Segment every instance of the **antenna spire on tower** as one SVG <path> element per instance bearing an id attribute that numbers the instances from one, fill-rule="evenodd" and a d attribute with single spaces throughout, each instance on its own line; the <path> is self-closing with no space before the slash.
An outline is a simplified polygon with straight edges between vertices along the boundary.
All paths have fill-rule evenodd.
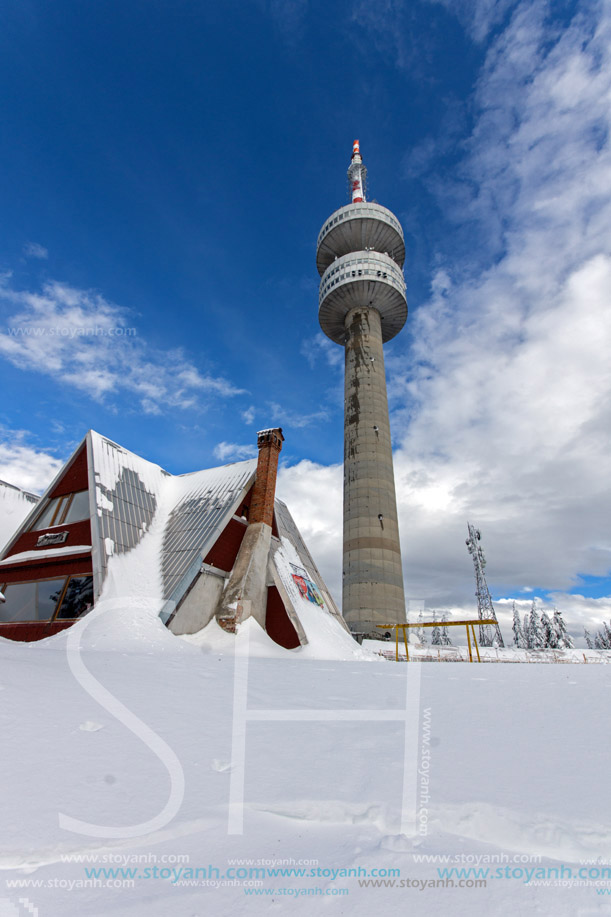
<path id="1" fill-rule="evenodd" d="M 351 200 L 353 204 L 365 201 L 366 178 L 367 170 L 361 158 L 359 140 L 353 141 L 353 150 L 350 165 L 348 169 L 348 177 L 350 188 Z"/>

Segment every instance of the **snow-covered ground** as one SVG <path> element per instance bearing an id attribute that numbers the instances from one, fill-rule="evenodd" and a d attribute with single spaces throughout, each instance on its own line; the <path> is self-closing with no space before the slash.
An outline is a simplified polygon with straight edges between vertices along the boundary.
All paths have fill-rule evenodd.
<path id="1" fill-rule="evenodd" d="M 0 640 L 0 698 L 2 722 L 2 815 L 0 916 L 121 915 L 197 917 L 254 913 L 336 914 L 499 915 L 522 913 L 574 916 L 609 912 L 611 880 L 598 887 L 603 869 L 611 867 L 611 828 L 609 824 L 607 708 L 611 695 L 611 669 L 605 665 L 395 664 L 364 648 L 350 658 L 344 650 L 296 654 L 273 645 L 252 620 L 242 626 L 236 640 L 212 625 L 189 641 L 169 634 L 147 604 L 108 602 L 66 632 L 29 646 Z M 444 876 L 441 870 L 485 870 Z"/>

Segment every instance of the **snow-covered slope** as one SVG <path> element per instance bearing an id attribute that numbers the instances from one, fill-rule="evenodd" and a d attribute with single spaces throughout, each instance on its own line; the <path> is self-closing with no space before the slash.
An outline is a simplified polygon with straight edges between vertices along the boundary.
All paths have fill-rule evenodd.
<path id="1" fill-rule="evenodd" d="M 236 641 L 212 624 L 206 637 L 189 642 L 169 634 L 147 602 L 134 594 L 128 604 L 109 599 L 71 629 L 40 643 L 26 645 L 0 640 L 0 695 L 3 748 L 1 760 L 2 816 L 0 914 L 54 917 L 239 915 L 253 913 L 369 916 L 376 913 L 430 915 L 589 915 L 609 912 L 609 900 L 593 885 L 536 885 L 544 877 L 531 869 L 564 868 L 560 878 L 602 868 L 581 861 L 610 857 L 606 710 L 611 693 L 611 668 L 600 665 L 395 664 L 375 657 L 373 661 L 298 658 L 274 645 L 251 620 L 243 626 Z M 438 869 L 489 869 L 488 876 L 453 875 L 454 888 L 438 875 Z M 90 869 L 132 869 L 136 873 L 99 874 L 96 886 Z M 307 870 L 307 875 L 269 874 L 277 867 Z M 460 882 L 487 882 L 485 887 L 459 887 Z M 383 880 L 396 885 L 360 885 Z"/>

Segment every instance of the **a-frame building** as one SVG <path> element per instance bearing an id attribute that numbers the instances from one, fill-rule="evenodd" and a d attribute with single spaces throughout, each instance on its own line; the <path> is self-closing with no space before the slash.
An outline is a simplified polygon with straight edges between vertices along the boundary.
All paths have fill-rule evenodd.
<path id="1" fill-rule="evenodd" d="M 252 614 L 278 644 L 293 649 L 308 642 L 299 616 L 305 605 L 344 631 L 348 630 L 285 504 L 275 498 L 276 465 L 283 437 L 281 430 L 266 430 L 258 435 L 259 458 L 176 476 L 90 430 L 0 554 L 0 589 L 7 600 L 0 605 L 0 636 L 26 641 L 42 639 L 72 625 L 110 591 L 120 599 L 122 587 L 139 568 L 155 586 L 159 616 L 174 633 L 195 633 L 215 617 L 225 630 L 234 631 L 237 623 Z"/>

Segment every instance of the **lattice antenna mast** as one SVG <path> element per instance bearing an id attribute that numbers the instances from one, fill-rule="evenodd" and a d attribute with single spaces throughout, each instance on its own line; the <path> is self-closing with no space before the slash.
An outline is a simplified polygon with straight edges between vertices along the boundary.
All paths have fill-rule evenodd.
<path id="1" fill-rule="evenodd" d="M 466 541 L 467 548 L 473 559 L 475 571 L 476 587 L 476 595 L 478 606 L 478 616 L 480 620 L 491 619 L 495 620 L 497 625 L 479 625 L 479 641 L 482 646 L 493 646 L 495 639 L 500 647 L 504 647 L 504 643 L 484 573 L 486 561 L 481 542 L 481 532 L 468 522 L 469 537 Z"/>

